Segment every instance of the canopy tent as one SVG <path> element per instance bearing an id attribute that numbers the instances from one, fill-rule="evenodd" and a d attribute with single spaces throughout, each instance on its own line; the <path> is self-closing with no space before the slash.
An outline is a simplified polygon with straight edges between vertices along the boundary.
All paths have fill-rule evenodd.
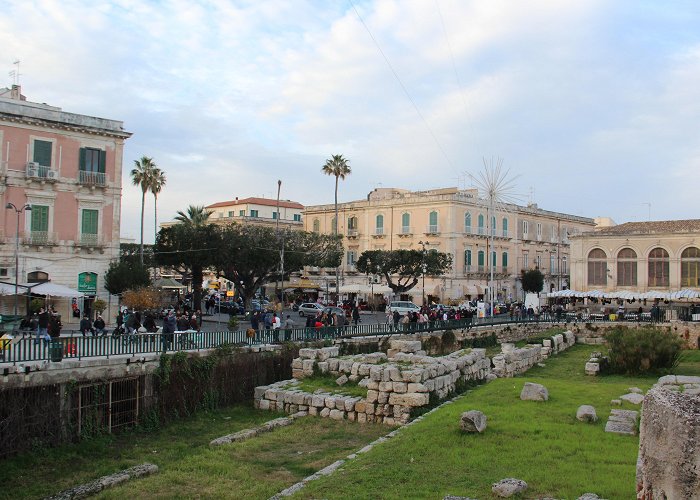
<path id="1" fill-rule="evenodd" d="M 14 284 L 4 283 L 0 283 L 0 295 L 14 295 L 15 291 L 15 286 Z M 26 288 L 23 288 L 21 292 L 18 288 L 18 293 L 26 293 Z"/>
<path id="2" fill-rule="evenodd" d="M 372 294 L 370 293 L 378 294 L 391 293 L 391 288 L 385 285 L 381 284 L 370 285 L 368 284 L 347 284 L 339 286 L 339 293 L 349 293 Z"/>
<path id="3" fill-rule="evenodd" d="M 53 297 L 83 297 L 84 293 L 78 291 L 63 285 L 50 282 L 44 282 L 39 284 L 27 283 L 21 285 L 25 291 L 22 293 L 24 294 L 28 292 L 32 294 L 45 295 Z"/>
<path id="4" fill-rule="evenodd" d="M 599 290 L 592 290 L 583 292 L 572 290 L 564 290 L 548 293 L 547 298 L 572 298 L 570 297 L 581 298 L 612 299 L 631 300 L 645 300 L 687 301 L 700 301 L 700 291 L 691 289 L 682 289 L 682 290 L 670 292 L 657 290 L 651 290 L 646 292 L 642 292 L 625 290 L 606 292 Z"/>
<path id="5" fill-rule="evenodd" d="M 187 287 L 174 279 L 170 278 L 161 278 L 154 281 L 153 285 L 157 288 L 168 289 L 184 289 Z"/>

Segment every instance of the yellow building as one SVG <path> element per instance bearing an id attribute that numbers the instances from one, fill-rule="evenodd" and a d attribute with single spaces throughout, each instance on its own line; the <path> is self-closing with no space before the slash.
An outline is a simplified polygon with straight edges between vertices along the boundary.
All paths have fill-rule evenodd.
<path id="1" fill-rule="evenodd" d="M 497 208 L 494 215 L 489 214 L 486 201 L 479 198 L 476 189 L 447 188 L 416 192 L 393 188 L 380 188 L 372 191 L 365 199 L 338 204 L 340 224 L 337 231 L 343 235 L 345 254 L 341 268 L 341 286 L 351 284 L 367 284 L 367 277 L 358 273 L 354 265 L 359 256 L 366 250 L 425 249 L 452 254 L 453 267 L 444 277 L 425 277 L 425 290 L 420 283 L 407 294 L 417 303 L 421 303 L 423 294 L 434 302 L 482 297 L 486 294 L 492 272 L 488 260 L 493 267 L 494 285 L 499 301 L 521 300 L 520 270 L 538 268 L 545 274 L 545 292 L 568 287 L 569 235 L 590 230 L 595 226 L 593 219 L 543 210 L 532 204 L 525 206 L 509 204 Z M 334 204 L 305 207 L 304 226 L 307 231 L 333 234 L 335 226 Z M 308 273 L 328 279 L 335 271 L 311 268 Z"/>
<path id="2" fill-rule="evenodd" d="M 609 292 L 626 290 L 637 292 L 659 291 L 664 292 L 700 287 L 700 219 L 642 222 L 631 222 L 607 227 L 573 236 L 571 243 L 571 289 L 583 292 L 597 290 Z"/>

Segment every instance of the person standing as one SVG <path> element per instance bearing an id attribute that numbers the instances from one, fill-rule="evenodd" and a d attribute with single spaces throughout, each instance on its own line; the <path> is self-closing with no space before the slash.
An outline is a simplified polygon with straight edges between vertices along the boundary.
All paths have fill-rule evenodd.
<path id="1" fill-rule="evenodd" d="M 174 334 L 177 328 L 177 324 L 175 315 L 173 310 L 171 309 L 166 317 L 163 322 L 162 336 L 163 348 L 166 352 L 170 347 L 172 343 Z"/>
<path id="2" fill-rule="evenodd" d="M 35 344 L 39 344 L 40 339 L 43 339 L 46 345 L 51 340 L 48 334 L 49 318 L 49 312 L 42 307 L 41 306 L 38 317 L 38 321 L 37 336 L 35 340 Z"/>
<path id="3" fill-rule="evenodd" d="M 359 309 L 356 304 L 354 307 L 353 305 L 351 316 L 352 314 L 352 318 L 354 325 L 358 325 L 360 321 L 360 316 Z"/>

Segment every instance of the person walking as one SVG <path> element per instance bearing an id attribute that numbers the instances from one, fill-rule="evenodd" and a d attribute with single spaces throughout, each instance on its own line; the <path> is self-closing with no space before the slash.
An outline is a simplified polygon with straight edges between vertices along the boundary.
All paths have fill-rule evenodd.
<path id="1" fill-rule="evenodd" d="M 38 321 L 37 336 L 35 340 L 35 345 L 39 344 L 40 340 L 43 339 L 46 346 L 51 339 L 48 334 L 49 318 L 49 312 L 42 307 L 41 306 L 38 317 Z"/>
<path id="2" fill-rule="evenodd" d="M 352 318 L 354 325 L 358 325 L 360 321 L 360 316 L 359 309 L 356 304 L 354 307 L 353 305 L 351 316 L 352 314 Z"/>

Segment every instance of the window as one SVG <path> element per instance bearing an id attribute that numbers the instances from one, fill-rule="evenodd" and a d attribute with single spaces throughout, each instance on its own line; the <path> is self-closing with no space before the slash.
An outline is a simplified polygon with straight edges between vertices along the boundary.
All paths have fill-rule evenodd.
<path id="1" fill-rule="evenodd" d="M 438 213 L 435 211 L 431 211 L 429 215 L 429 226 L 428 231 L 431 232 L 437 232 L 438 230 Z"/>
<path id="2" fill-rule="evenodd" d="M 552 253 L 550 255 L 550 264 L 549 262 L 550 268 L 550 273 L 552 274 L 556 273 L 557 269 L 556 268 L 556 254 Z"/>
<path id="3" fill-rule="evenodd" d="M 535 265 L 536 269 L 542 269 L 541 256 L 541 254 L 537 253 L 535 257 Z"/>
<path id="4" fill-rule="evenodd" d="M 402 216 L 401 220 L 402 222 L 402 226 L 401 230 L 403 234 L 411 233 L 410 232 L 410 214 L 408 213 L 403 213 Z"/>
<path id="5" fill-rule="evenodd" d="M 648 262 L 648 286 L 653 287 L 669 287 L 669 255 L 667 251 L 662 248 L 655 248 L 649 253 Z"/>
<path id="6" fill-rule="evenodd" d="M 301 214 L 293 214 L 293 220 L 297 222 L 301 222 Z"/>
<path id="7" fill-rule="evenodd" d="M 472 264 L 472 250 L 467 248 L 464 252 L 465 271 L 469 271 Z"/>
<path id="8" fill-rule="evenodd" d="M 508 219 L 504 217 L 502 220 L 502 233 L 503 237 L 508 237 Z"/>
<path id="9" fill-rule="evenodd" d="M 541 223 L 537 223 L 536 229 L 537 239 L 540 240 L 541 240 L 542 236 L 542 225 Z"/>
<path id="10" fill-rule="evenodd" d="M 467 212 L 464 217 L 464 222 L 465 230 L 464 228 L 465 233 L 470 234 L 471 234 L 472 230 L 472 222 L 471 213 Z"/>
<path id="11" fill-rule="evenodd" d="M 495 236 L 496 234 L 496 218 L 497 217 L 493 216 L 491 218 L 491 223 L 490 234 Z"/>
<path id="12" fill-rule="evenodd" d="M 253 217 L 258 217 L 258 210 L 255 210 L 251 209 L 250 212 L 250 216 Z"/>
<path id="13" fill-rule="evenodd" d="M 529 252 L 527 251 L 523 251 L 523 269 L 528 269 L 529 267 Z"/>
<path id="14" fill-rule="evenodd" d="M 605 252 L 601 249 L 593 249 L 588 255 L 587 261 L 588 267 L 588 285 L 597 286 L 603 286 L 607 285 L 607 260 Z"/>
<path id="15" fill-rule="evenodd" d="M 682 252 L 681 257 L 681 287 L 696 287 L 700 286 L 700 249 L 693 247 L 689 247 Z"/>
<path id="16" fill-rule="evenodd" d="M 491 254 L 492 258 L 491 260 L 491 264 L 495 269 L 497 262 L 497 255 L 496 251 L 492 251 Z"/>
<path id="17" fill-rule="evenodd" d="M 228 211 L 228 217 L 233 217 L 234 215 L 234 211 Z"/>
<path id="18" fill-rule="evenodd" d="M 508 265 L 508 254 L 507 252 L 503 252 L 502 255 L 502 266 L 505 273 L 505 271 Z"/>
<path id="19" fill-rule="evenodd" d="M 568 273 L 567 268 L 567 257 L 565 256 L 563 256 L 561 262 L 561 270 L 562 274 L 566 274 Z"/>
<path id="20" fill-rule="evenodd" d="M 275 211 L 272 215 L 272 219 L 275 220 L 279 218 L 279 212 Z"/>
<path id="21" fill-rule="evenodd" d="M 105 173 L 106 155 L 106 151 L 92 148 L 81 148 L 79 152 L 79 170 L 84 172 L 101 173 Z"/>
<path id="22" fill-rule="evenodd" d="M 347 252 L 347 264 L 351 266 L 355 264 L 357 255 L 355 250 L 351 250 Z"/>
<path id="23" fill-rule="evenodd" d="M 37 163 L 42 166 L 49 167 L 53 164 L 51 162 L 52 156 L 52 147 L 53 145 L 51 141 L 35 140 L 34 141 L 33 161 Z"/>
<path id="24" fill-rule="evenodd" d="M 8 275 L 8 269 L 6 268 L 0 268 L 0 277 L 7 277 Z"/>
<path id="25" fill-rule="evenodd" d="M 246 213 L 246 211 L 244 210 L 239 210 L 239 216 L 244 217 Z"/>
<path id="26" fill-rule="evenodd" d="M 98 240 L 98 210 L 88 209 L 83 209 L 82 212 L 81 237 L 81 242 L 83 243 L 96 244 Z"/>
<path id="27" fill-rule="evenodd" d="M 319 233 L 320 231 L 320 223 L 319 219 L 314 219 L 313 222 L 313 232 Z"/>
<path id="28" fill-rule="evenodd" d="M 626 247 L 620 251 L 617 256 L 617 286 L 637 286 L 637 255 L 635 251 Z"/>
<path id="29" fill-rule="evenodd" d="M 384 234 L 383 229 L 383 221 L 384 219 L 383 215 L 380 214 L 376 216 L 375 223 L 376 230 L 375 234 L 380 235 Z"/>
<path id="30" fill-rule="evenodd" d="M 529 225 L 528 221 L 522 221 L 522 226 L 523 238 L 527 238 L 529 230 Z"/>
<path id="31" fill-rule="evenodd" d="M 35 205 L 33 203 L 31 213 L 31 232 L 34 237 L 34 233 L 47 233 L 49 224 L 49 207 L 45 206 Z"/>
<path id="32" fill-rule="evenodd" d="M 348 229 L 351 230 L 357 230 L 357 219 L 354 215 L 353 217 L 348 218 Z"/>
<path id="33" fill-rule="evenodd" d="M 483 271 L 485 262 L 485 254 L 483 250 L 479 250 L 478 253 L 478 261 L 479 271 Z"/>
<path id="34" fill-rule="evenodd" d="M 478 219 L 478 233 L 479 235 L 483 235 L 485 234 L 484 225 L 484 218 L 483 214 L 479 214 Z"/>
<path id="35" fill-rule="evenodd" d="M 48 273 L 40 271 L 36 271 L 28 273 L 28 277 L 27 281 L 30 283 L 41 283 L 49 281 L 49 277 Z"/>

